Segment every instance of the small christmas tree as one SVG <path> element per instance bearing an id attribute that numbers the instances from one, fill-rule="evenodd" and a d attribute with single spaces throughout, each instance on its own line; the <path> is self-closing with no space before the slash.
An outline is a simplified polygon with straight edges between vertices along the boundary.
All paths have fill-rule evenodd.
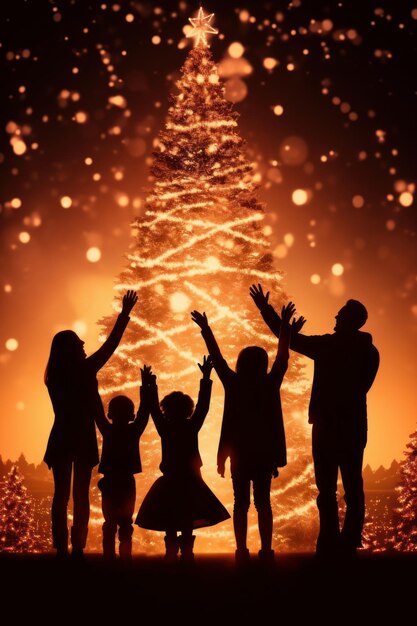
<path id="1" fill-rule="evenodd" d="M 102 396 L 106 403 L 112 394 L 126 393 L 138 402 L 139 368 L 145 363 L 151 365 L 158 379 L 160 397 L 178 388 L 196 400 L 200 375 L 196 362 L 201 362 L 206 347 L 190 315 L 192 310 L 205 311 L 226 359 L 233 368 L 239 352 L 246 345 L 262 345 L 273 359 L 276 353 L 277 340 L 266 327 L 248 293 L 251 283 L 260 283 L 271 292 L 271 301 L 278 308 L 288 300 L 282 286 L 282 273 L 274 268 L 269 239 L 270 229 L 264 225 L 265 213 L 258 198 L 254 166 L 247 158 L 244 142 L 237 130 L 238 115 L 227 100 L 205 35 L 214 31 L 209 24 L 211 18 L 200 9 L 198 17 L 191 20 L 196 43 L 187 56 L 168 111 L 165 127 L 155 139 L 150 181 L 152 185 L 146 199 L 144 213 L 134 224 L 137 234 L 127 258 L 127 264 L 116 285 L 118 310 L 121 295 L 128 289 L 137 290 L 139 299 L 119 347 L 100 376 Z M 306 410 L 306 398 L 299 358 L 293 353 L 282 391 L 289 464 L 272 486 L 275 520 L 275 547 L 285 549 L 307 549 L 313 546 L 317 527 L 314 482 Z M 216 472 L 216 457 L 223 406 L 223 388 L 215 376 L 210 411 L 200 435 L 200 446 L 206 479 L 231 512 L 233 507 L 231 481 L 219 478 Z M 151 422 L 140 441 L 145 471 L 140 477 L 139 499 L 159 473 L 160 443 Z M 206 530 L 206 549 L 220 551 L 234 549 L 232 521 Z M 106 336 L 114 323 L 114 315 L 100 320 Z M 257 534 L 255 517 L 248 534 Z"/>
<path id="2" fill-rule="evenodd" d="M 23 553 L 36 552 L 40 551 L 43 547 L 42 543 L 36 529 L 33 500 L 30 496 L 16 465 L 13 465 L 11 469 L 4 479 L 0 484 L 0 551 Z"/>
<path id="3" fill-rule="evenodd" d="M 394 521 L 395 535 L 394 548 L 399 551 L 403 551 L 408 552 L 417 551 L 417 430 L 410 435 L 410 439 L 406 446 L 405 456 L 404 460 L 400 462 L 400 482 L 396 489 L 397 495 L 397 505 L 394 514 Z"/>

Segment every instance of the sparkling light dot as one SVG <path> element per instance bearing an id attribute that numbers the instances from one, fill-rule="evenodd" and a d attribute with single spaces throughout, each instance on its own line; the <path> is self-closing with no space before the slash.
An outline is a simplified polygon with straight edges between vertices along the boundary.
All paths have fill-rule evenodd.
<path id="1" fill-rule="evenodd" d="M 72 329 L 81 337 L 86 335 L 88 328 L 88 326 L 86 322 L 82 320 L 75 320 L 72 325 Z"/>
<path id="2" fill-rule="evenodd" d="M 310 276 L 310 281 L 313 285 L 317 285 L 320 283 L 321 279 L 320 275 L 316 273 Z"/>
<path id="3" fill-rule="evenodd" d="M 154 35 L 151 40 L 154 45 L 159 45 L 161 42 L 161 37 L 157 35 Z"/>
<path id="4" fill-rule="evenodd" d="M 339 276 L 343 275 L 344 271 L 344 266 L 340 263 L 336 263 L 332 265 L 331 271 L 334 276 Z"/>
<path id="5" fill-rule="evenodd" d="M 280 116 L 284 113 L 284 109 L 282 105 L 278 104 L 279 105 L 275 105 L 273 109 L 275 115 Z"/>
<path id="6" fill-rule="evenodd" d="M 5 343 L 5 345 L 6 349 L 12 352 L 16 350 L 17 350 L 18 346 L 19 345 L 17 340 L 14 338 L 9 338 Z"/>
<path id="7" fill-rule="evenodd" d="M 355 195 L 352 199 L 352 204 L 354 208 L 360 208 L 364 206 L 364 200 L 363 196 L 359 195 Z"/>
<path id="8" fill-rule="evenodd" d="M 286 233 L 284 237 L 284 242 L 286 245 L 286 246 L 290 247 L 294 244 L 295 238 L 293 234 L 291 233 Z"/>
<path id="9" fill-rule="evenodd" d="M 13 138 L 10 143 L 11 143 L 14 153 L 19 156 L 24 154 L 26 152 L 27 148 L 27 147 L 24 141 L 18 138 Z"/>
<path id="10" fill-rule="evenodd" d="M 295 205 L 300 206 L 306 204 L 306 203 L 308 199 L 308 194 L 306 190 L 302 189 L 297 189 L 293 191 L 292 196 L 292 200 Z"/>
<path id="11" fill-rule="evenodd" d="M 23 232 L 20 232 L 18 237 L 20 242 L 25 244 L 29 242 L 31 238 L 30 234 L 26 231 L 21 231 Z"/>
<path id="12" fill-rule="evenodd" d="M 391 219 L 386 221 L 386 227 L 388 231 L 392 231 L 396 228 L 396 224 L 395 220 Z"/>
<path id="13" fill-rule="evenodd" d="M 263 64 L 266 70 L 273 70 L 278 64 L 278 60 L 274 58 L 270 57 L 268 57 L 264 59 Z"/>
<path id="14" fill-rule="evenodd" d="M 87 260 L 92 263 L 98 262 L 101 258 L 101 250 L 97 247 L 92 247 L 87 250 L 86 255 Z"/>
<path id="15" fill-rule="evenodd" d="M 60 200 L 60 203 L 63 208 L 67 209 L 71 207 L 72 205 L 72 201 L 71 197 L 67 196 L 62 196 Z"/>
<path id="16" fill-rule="evenodd" d="M 170 306 L 173 312 L 183 312 L 187 310 L 191 306 L 191 301 L 187 295 L 182 292 L 176 292 L 171 295 L 170 300 Z"/>
<path id="17" fill-rule="evenodd" d="M 400 194 L 399 199 L 399 203 L 404 207 L 408 207 L 412 205 L 414 199 L 412 194 L 407 191 L 405 191 Z"/>
<path id="18" fill-rule="evenodd" d="M 4 291 L 7 293 L 11 293 L 12 289 L 12 285 L 8 284 L 5 284 L 4 287 Z"/>
<path id="19" fill-rule="evenodd" d="M 233 58 L 241 58 L 244 52 L 244 48 L 242 44 L 238 42 L 234 42 L 229 46 L 228 51 L 229 55 Z"/>
<path id="20" fill-rule="evenodd" d="M 75 113 L 74 118 L 77 123 L 82 124 L 86 123 L 88 119 L 88 116 L 86 112 L 82 111 L 79 111 Z"/>
<path id="21" fill-rule="evenodd" d="M 10 204 L 13 209 L 17 209 L 21 207 L 22 206 L 22 202 L 21 199 L 17 198 L 13 198 L 10 202 Z"/>

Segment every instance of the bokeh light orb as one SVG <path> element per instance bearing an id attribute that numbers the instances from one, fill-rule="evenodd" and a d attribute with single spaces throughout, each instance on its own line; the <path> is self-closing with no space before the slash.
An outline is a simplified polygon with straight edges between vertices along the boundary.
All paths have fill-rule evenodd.
<path id="1" fill-rule="evenodd" d="M 317 285 L 321 282 L 321 278 L 319 274 L 315 273 L 310 276 L 310 281 L 313 285 Z"/>
<path id="2" fill-rule="evenodd" d="M 283 140 L 279 148 L 279 155 L 281 160 L 285 165 L 294 166 L 298 166 L 302 164 L 306 161 L 308 154 L 308 147 L 306 142 L 300 136 L 289 136 Z"/>
<path id="3" fill-rule="evenodd" d="M 340 263 L 334 263 L 331 269 L 332 274 L 335 276 L 342 276 L 344 272 L 344 266 Z"/>
<path id="4" fill-rule="evenodd" d="M 300 206 L 301 206 L 307 203 L 308 199 L 308 192 L 304 189 L 297 189 L 292 192 L 292 201 L 295 205 Z"/>
<path id="5" fill-rule="evenodd" d="M 248 89 L 244 81 L 240 77 L 235 76 L 226 81 L 225 86 L 225 97 L 229 102 L 236 103 L 244 100 L 248 93 Z"/>
<path id="6" fill-rule="evenodd" d="M 399 199 L 399 203 L 404 207 L 408 207 L 412 205 L 414 199 L 412 194 L 408 191 L 405 191 L 400 194 Z"/>
<path id="7" fill-rule="evenodd" d="M 184 311 L 188 310 L 191 304 L 191 300 L 185 293 L 181 292 L 174 292 L 171 296 L 169 302 L 172 311 L 178 313 L 184 312 Z"/>
<path id="8" fill-rule="evenodd" d="M 67 196 L 62 196 L 60 200 L 60 203 L 63 208 L 67 209 L 71 207 L 72 205 L 72 201 L 71 197 Z"/>
<path id="9" fill-rule="evenodd" d="M 233 58 L 241 58 L 244 52 L 244 48 L 243 45 L 239 42 L 232 42 L 228 48 L 228 54 Z"/>
<path id="10" fill-rule="evenodd" d="M 8 338 L 10 339 L 6 340 L 5 345 L 6 349 L 12 352 L 17 350 L 18 346 L 19 345 L 17 340 L 14 338 Z"/>
<path id="11" fill-rule="evenodd" d="M 97 247 L 91 247 L 87 250 L 86 255 L 86 257 L 89 262 L 94 263 L 98 262 L 101 258 L 101 250 Z"/>

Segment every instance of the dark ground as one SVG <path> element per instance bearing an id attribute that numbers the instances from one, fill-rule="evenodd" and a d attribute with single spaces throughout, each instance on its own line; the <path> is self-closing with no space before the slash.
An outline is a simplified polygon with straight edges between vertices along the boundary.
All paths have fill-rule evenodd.
<path id="1" fill-rule="evenodd" d="M 269 570 L 262 568 L 253 554 L 251 566 L 245 570 L 236 569 L 232 554 L 214 555 L 196 554 L 194 567 L 166 566 L 161 556 L 147 557 L 135 555 L 130 566 L 105 564 L 100 554 L 87 554 L 84 563 L 57 563 L 54 555 L 12 555 L 2 553 L 0 557 L 1 591 L 3 614 L 11 608 L 14 617 L 2 623 L 21 623 L 28 620 L 33 624 L 126 624 L 130 622 L 152 624 L 216 624 L 249 624 L 254 625 L 291 623 L 328 624 L 397 623 L 404 618 L 415 620 L 417 609 L 417 554 L 360 554 L 355 562 L 348 565 L 320 565 L 312 554 L 293 554 L 277 555 L 275 565 Z"/>

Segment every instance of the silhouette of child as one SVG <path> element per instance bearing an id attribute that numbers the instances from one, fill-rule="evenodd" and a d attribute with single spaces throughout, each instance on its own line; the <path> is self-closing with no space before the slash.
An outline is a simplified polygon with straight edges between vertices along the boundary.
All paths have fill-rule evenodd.
<path id="1" fill-rule="evenodd" d="M 151 414 L 161 440 L 162 456 L 160 467 L 162 474 L 153 484 L 144 498 L 137 515 L 135 523 L 142 528 L 165 532 L 165 560 L 171 563 L 176 562 L 179 551 L 183 563 L 192 563 L 194 559 L 193 545 L 195 540 L 193 529 L 214 525 L 230 518 L 230 514 L 204 481 L 201 474 L 202 460 L 199 452 L 198 435 L 209 409 L 212 383 L 210 375 L 213 366 L 209 358 L 203 357 L 203 363 L 198 365 L 202 373 L 198 400 L 195 407 L 191 397 L 178 390 L 166 395 L 159 404 L 157 386 L 155 377 L 150 391 Z"/>
<path id="2" fill-rule="evenodd" d="M 103 533 L 103 556 L 112 560 L 116 557 L 115 542 L 118 528 L 119 548 L 119 557 L 125 560 L 130 560 L 132 552 L 133 516 L 136 497 L 136 484 L 134 475 L 142 471 L 139 444 L 140 438 L 149 420 L 149 385 L 151 378 L 151 369 L 145 365 L 141 370 L 142 384 L 140 388 L 140 404 L 135 418 L 133 401 L 125 395 L 114 396 L 110 401 L 108 407 L 108 420 L 104 414 L 104 410 L 95 420 L 103 438 L 102 453 L 98 471 L 104 475 L 98 482 L 98 486 L 102 494 L 102 509 L 104 521 L 102 529 Z"/>
<path id="3" fill-rule="evenodd" d="M 44 378 L 54 411 L 54 422 L 48 440 L 44 461 L 53 472 L 54 484 L 54 492 L 51 511 L 53 544 L 59 558 L 66 557 L 68 553 L 68 526 L 67 514 L 72 480 L 73 508 L 73 525 L 71 529 L 72 556 L 82 560 L 87 538 L 90 508 L 89 499 L 89 491 L 92 469 L 99 461 L 99 456 L 94 418 L 104 410 L 98 390 L 97 374 L 114 352 L 130 319 L 129 314 L 137 300 L 137 293 L 129 290 L 123 297 L 122 309 L 109 336 L 97 351 L 87 357 L 84 348 L 84 343 L 73 330 L 60 331 L 53 338 Z"/>
<path id="4" fill-rule="evenodd" d="M 224 478 L 226 460 L 229 456 L 234 497 L 233 521 L 236 544 L 235 560 L 238 565 L 244 565 L 250 561 L 250 555 L 247 546 L 247 520 L 250 503 L 250 490 L 252 482 L 254 503 L 258 516 L 258 527 L 261 545 L 258 555 L 263 563 L 273 563 L 274 553 L 272 546 L 273 517 L 270 499 L 271 478 L 278 476 L 278 468 L 286 465 L 286 443 L 280 397 L 280 387 L 288 365 L 291 326 L 289 322 L 295 311 L 295 306 L 291 303 L 282 307 L 282 322 L 277 354 L 272 367 L 268 373 L 268 354 L 262 347 L 248 346 L 239 353 L 236 364 L 236 372 L 231 369 L 222 355 L 208 322 L 206 314 L 195 311 L 191 312 L 192 319 L 200 328 L 215 369 L 224 387 L 225 392 L 224 411 L 217 457 L 218 473 Z"/>

